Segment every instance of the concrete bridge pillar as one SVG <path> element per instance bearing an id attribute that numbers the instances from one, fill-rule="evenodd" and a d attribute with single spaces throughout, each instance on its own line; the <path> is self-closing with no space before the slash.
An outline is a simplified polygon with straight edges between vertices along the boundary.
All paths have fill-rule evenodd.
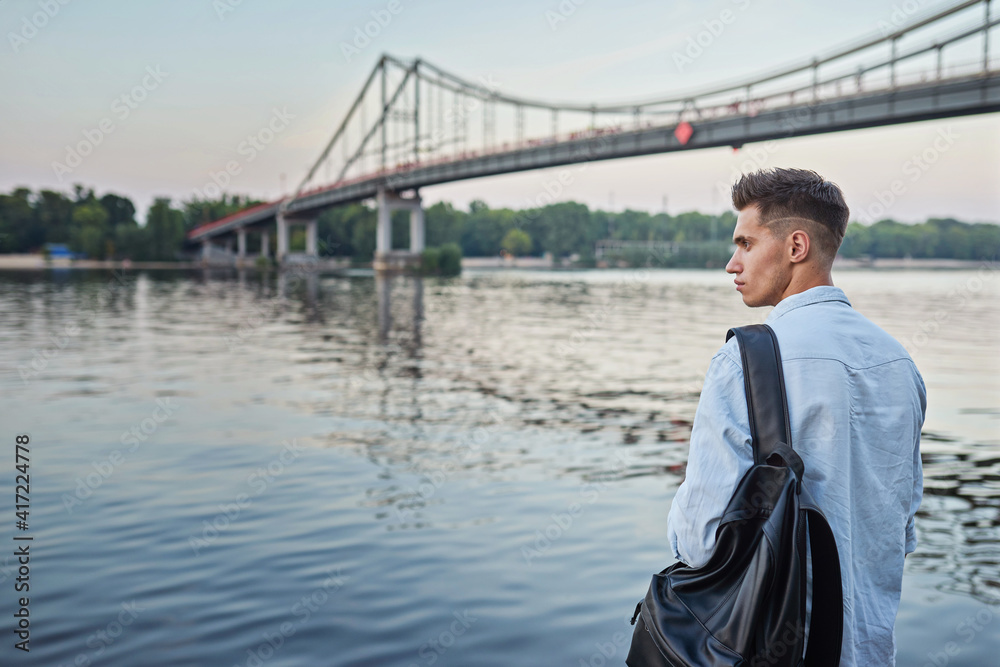
<path id="1" fill-rule="evenodd" d="M 260 256 L 265 258 L 269 257 L 269 233 L 266 229 L 261 232 L 261 241 Z"/>
<path id="2" fill-rule="evenodd" d="M 412 253 L 421 253 L 424 249 L 425 235 L 424 212 L 418 195 L 416 207 L 411 208 L 410 215 L 410 249 Z"/>
<path id="3" fill-rule="evenodd" d="M 378 211 L 375 260 L 372 264 L 376 270 L 388 270 L 416 265 L 420 260 L 420 254 L 425 246 L 425 233 L 424 214 L 419 193 L 409 198 L 404 198 L 387 188 L 378 188 L 376 199 Z M 392 211 L 399 209 L 410 210 L 410 248 L 408 252 L 403 250 L 393 251 L 392 246 Z"/>
<path id="4" fill-rule="evenodd" d="M 317 219 L 312 219 L 306 222 L 306 254 L 315 258 L 318 254 L 317 247 Z"/>
<path id="5" fill-rule="evenodd" d="M 283 215 L 279 213 L 277 216 L 277 238 L 276 259 L 280 264 L 288 253 L 289 241 L 288 228 L 288 224 Z"/>
<path id="6" fill-rule="evenodd" d="M 391 200 L 395 195 L 383 188 L 379 188 L 377 192 L 377 219 L 376 242 L 376 257 L 387 254 L 391 249 L 391 239 L 392 235 L 391 222 Z"/>

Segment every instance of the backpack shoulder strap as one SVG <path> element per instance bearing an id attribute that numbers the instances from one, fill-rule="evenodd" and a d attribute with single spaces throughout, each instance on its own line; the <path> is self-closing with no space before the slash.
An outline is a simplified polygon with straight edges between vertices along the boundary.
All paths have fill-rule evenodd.
<path id="1" fill-rule="evenodd" d="M 796 473 L 801 484 L 803 473 L 801 460 L 791 449 L 791 431 L 779 347 L 773 331 L 766 323 L 730 329 L 726 338 L 737 337 L 741 354 L 755 464 L 764 464 L 772 454 L 778 454 L 790 464 L 797 458 Z M 840 562 L 835 537 L 826 519 L 806 492 L 805 512 L 814 575 L 812 579 L 812 614 L 804 664 L 811 667 L 835 667 L 839 662 L 843 633 L 843 597 Z"/>
<path id="2" fill-rule="evenodd" d="M 843 636 L 843 595 L 840 562 L 836 542 L 831 528 L 822 513 L 817 510 L 806 511 L 812 562 L 812 612 L 805 661 L 807 667 L 835 667 L 839 665 Z"/>
<path id="3" fill-rule="evenodd" d="M 759 324 L 733 328 L 728 331 L 726 341 L 735 335 L 738 340 L 744 374 L 744 379 L 755 464 L 764 464 L 777 443 L 784 443 L 791 447 L 791 435 L 780 353 L 774 332 L 767 324 Z"/>

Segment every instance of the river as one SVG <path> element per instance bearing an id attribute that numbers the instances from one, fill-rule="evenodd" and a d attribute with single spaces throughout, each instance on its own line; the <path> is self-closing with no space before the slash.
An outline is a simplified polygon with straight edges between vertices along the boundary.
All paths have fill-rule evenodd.
<path id="1" fill-rule="evenodd" d="M 664 519 L 684 469 L 690 428 L 704 372 L 730 326 L 763 321 L 769 309 L 746 310 L 723 271 L 642 270 L 538 271 L 468 271 L 456 279 L 350 277 L 186 272 L 0 272 L 0 411 L 4 508 L 13 514 L 15 435 L 30 436 L 30 527 L 15 532 L 13 515 L 0 532 L 0 609 L 8 629 L 16 612 L 14 536 L 30 536 L 30 654 L 14 650 L 15 634 L 5 631 L 0 664 L 67 665 L 621 665 L 632 629 L 627 621 L 654 573 L 670 563 Z M 1000 330 L 1000 272 L 988 264 L 978 270 L 842 271 L 834 278 L 859 310 L 906 344 L 926 380 L 929 402 L 922 447 L 926 489 L 918 520 L 919 550 L 908 557 L 897 629 L 899 665 L 993 665 L 1000 654 Z"/>

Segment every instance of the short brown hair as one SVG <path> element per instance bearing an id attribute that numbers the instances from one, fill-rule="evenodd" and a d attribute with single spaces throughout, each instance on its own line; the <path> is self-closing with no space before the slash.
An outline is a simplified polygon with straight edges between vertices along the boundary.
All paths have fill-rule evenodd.
<path id="1" fill-rule="evenodd" d="M 824 255 L 831 259 L 835 256 L 843 240 L 848 225 L 849 209 L 840 188 L 813 171 L 801 169 L 771 168 L 745 174 L 732 186 L 732 199 L 734 207 L 739 211 L 754 204 L 760 210 L 761 224 L 769 228 L 775 236 L 785 235 L 794 229 L 798 222 L 807 221 L 807 230 L 815 239 Z"/>

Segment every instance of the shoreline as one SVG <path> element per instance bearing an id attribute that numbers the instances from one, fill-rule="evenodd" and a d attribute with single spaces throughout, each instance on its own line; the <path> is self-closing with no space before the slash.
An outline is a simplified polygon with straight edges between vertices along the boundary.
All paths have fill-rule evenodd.
<path id="1" fill-rule="evenodd" d="M 131 270 L 196 270 L 213 269 L 262 270 L 253 263 L 240 267 L 230 263 L 212 263 L 205 265 L 199 261 L 175 262 L 135 262 L 128 260 L 79 260 L 57 259 L 46 261 L 42 255 L 0 255 L 0 270 Z M 863 259 L 843 258 L 838 256 L 833 265 L 833 270 L 904 270 L 909 269 L 932 270 L 970 270 L 993 264 L 989 259 L 971 260 L 928 258 L 869 258 Z M 598 268 L 558 265 L 545 258 L 529 257 L 510 259 L 495 257 L 462 257 L 462 269 L 539 270 L 612 270 L 619 267 Z M 353 267 L 342 258 L 329 258 L 317 267 L 320 271 L 341 272 L 350 268 L 370 268 L 370 264 Z M 721 267 L 706 268 L 692 267 L 696 270 L 720 270 Z M 264 271 L 277 270 L 276 266 L 268 266 Z"/>

